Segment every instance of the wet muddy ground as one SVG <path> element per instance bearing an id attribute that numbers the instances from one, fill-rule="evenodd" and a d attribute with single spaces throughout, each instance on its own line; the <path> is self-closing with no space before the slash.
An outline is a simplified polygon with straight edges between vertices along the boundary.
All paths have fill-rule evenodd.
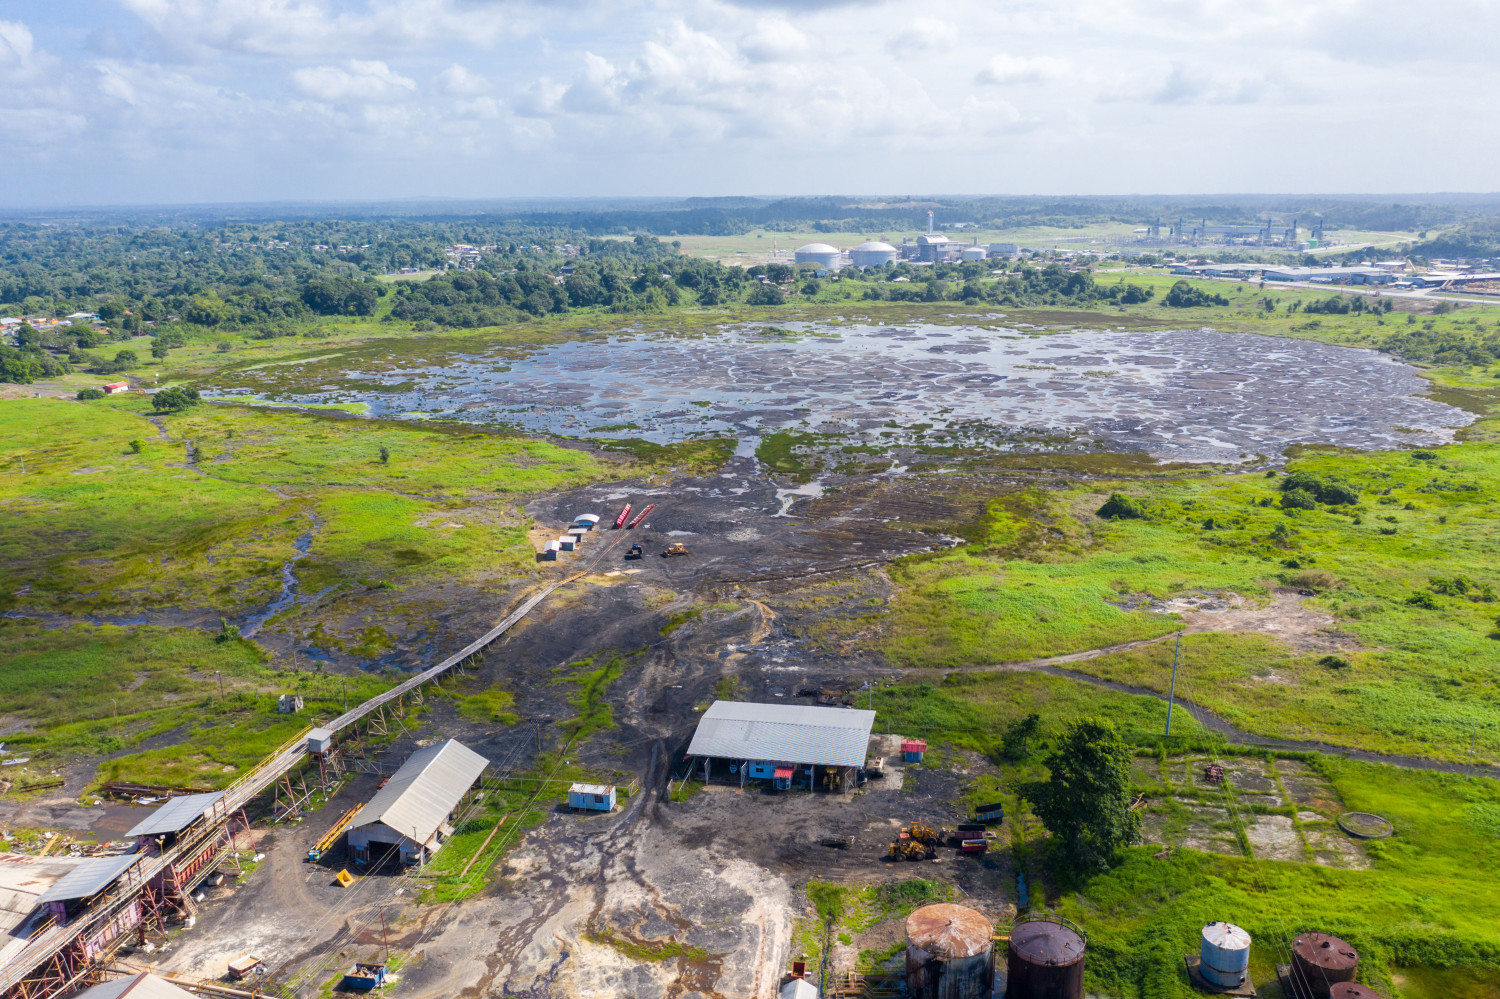
<path id="1" fill-rule="evenodd" d="M 342 363 L 338 354 L 226 374 L 215 392 L 306 402 L 364 402 L 373 415 L 459 419 L 576 437 L 638 437 L 665 443 L 704 433 L 739 437 L 753 447 L 757 437 L 776 430 L 836 434 L 845 445 L 983 448 L 1002 451 L 1083 450 L 1141 451 L 1166 460 L 1231 462 L 1258 455 L 1276 456 L 1290 443 L 1330 443 L 1366 449 L 1447 442 L 1472 416 L 1427 398 L 1415 370 L 1374 351 L 1291 339 L 1209 330 L 1082 330 L 1046 334 L 996 323 L 983 325 L 723 327 L 693 337 L 643 333 L 574 341 L 532 350 L 455 351 L 422 358 L 354 352 Z M 297 370 L 307 378 L 286 384 Z"/>

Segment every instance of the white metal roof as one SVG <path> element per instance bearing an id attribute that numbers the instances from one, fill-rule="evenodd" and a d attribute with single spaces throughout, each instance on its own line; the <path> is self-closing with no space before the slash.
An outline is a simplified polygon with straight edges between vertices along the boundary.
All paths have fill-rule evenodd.
<path id="1" fill-rule="evenodd" d="M 51 887 L 36 900 L 38 904 L 53 901 L 64 901 L 87 898 L 99 893 L 143 858 L 143 854 L 127 854 L 116 856 L 89 858 L 70 872 Z"/>
<path id="2" fill-rule="evenodd" d="M 820 994 L 817 988 L 804 979 L 796 978 L 786 983 L 780 990 L 780 999 L 818 999 Z"/>
<path id="3" fill-rule="evenodd" d="M 173 798 L 135 826 L 126 834 L 127 838 L 161 835 L 181 831 L 200 817 L 222 796 L 222 791 Z"/>
<path id="4" fill-rule="evenodd" d="M 192 999 L 194 995 L 152 974 L 144 972 L 134 976 L 116 979 L 93 987 L 77 995 L 73 999 L 178 999 L 183 996 Z"/>
<path id="5" fill-rule="evenodd" d="M 452 739 L 417 750 L 354 818 L 350 828 L 355 829 L 378 823 L 403 836 L 425 844 L 430 840 L 488 764 L 488 760 Z"/>
<path id="6" fill-rule="evenodd" d="M 700 721 L 688 750 L 689 755 L 749 760 L 763 760 L 835 766 L 864 766 L 875 711 L 798 705 L 714 701 Z"/>
<path id="7" fill-rule="evenodd" d="M 880 241 L 867 241 L 854 247 L 854 251 L 861 252 L 896 252 L 896 248 L 890 244 Z"/>
<path id="8" fill-rule="evenodd" d="M 574 783 L 570 787 L 570 793 L 608 795 L 613 793 L 614 789 L 613 785 L 596 784 Z"/>
<path id="9" fill-rule="evenodd" d="M 601 518 L 597 515 L 591 514 L 581 514 L 574 518 L 574 524 L 591 523 L 597 523 Z"/>
<path id="10" fill-rule="evenodd" d="M 794 252 L 798 254 L 815 254 L 822 255 L 839 253 L 838 249 L 830 244 L 818 242 L 813 242 L 797 248 Z"/>

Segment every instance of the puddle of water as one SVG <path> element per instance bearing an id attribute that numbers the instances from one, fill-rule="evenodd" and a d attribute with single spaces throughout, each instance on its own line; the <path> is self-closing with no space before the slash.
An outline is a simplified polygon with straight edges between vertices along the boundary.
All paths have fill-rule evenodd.
<path id="1" fill-rule="evenodd" d="M 89 825 L 89 831 L 95 841 L 101 843 L 113 840 L 119 840 L 144 817 L 160 806 L 160 801 L 153 805 L 136 805 L 116 802 L 96 806 L 103 813 Z"/>
<path id="2" fill-rule="evenodd" d="M 791 517 L 790 509 L 798 498 L 821 498 L 825 492 L 821 481 L 816 480 L 790 488 L 777 488 L 776 497 L 780 509 L 772 516 L 779 517 Z"/>
<path id="3" fill-rule="evenodd" d="M 1091 447 L 1145 451 L 1169 461 L 1221 461 L 1279 453 L 1288 443 L 1331 443 L 1368 449 L 1443 443 L 1475 417 L 1420 395 L 1427 387 L 1412 368 L 1377 352 L 1292 339 L 1208 330 L 1088 330 L 1037 336 L 987 327 L 794 326 L 810 336 L 770 339 L 746 327 L 729 327 L 691 338 L 640 333 L 555 345 L 520 354 L 510 347 L 486 353 L 429 353 L 425 358 L 347 358 L 360 368 L 320 367 L 311 380 L 320 391 L 274 397 L 309 402 L 362 401 L 374 416 L 421 416 L 513 425 L 529 431 L 571 436 L 640 437 L 663 444 L 701 434 L 734 435 L 750 453 L 758 436 L 778 430 L 835 434 L 853 444 L 927 444 L 1021 450 Z M 213 387 L 214 392 L 255 394 L 257 373 L 240 371 L 244 384 Z"/>
<path id="4" fill-rule="evenodd" d="M 282 565 L 282 583 L 280 593 L 260 611 L 247 617 L 240 633 L 248 638 L 254 637 L 266 622 L 294 603 L 298 596 L 299 582 L 295 573 L 295 564 L 309 553 L 314 533 L 314 529 L 309 529 L 294 540 L 295 553 Z"/>

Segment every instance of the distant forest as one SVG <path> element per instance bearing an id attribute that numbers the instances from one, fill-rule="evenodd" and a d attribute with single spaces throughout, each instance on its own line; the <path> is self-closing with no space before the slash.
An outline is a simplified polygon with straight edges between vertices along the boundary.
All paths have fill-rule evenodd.
<path id="1" fill-rule="evenodd" d="M 1412 250 L 1432 256 L 1500 255 L 1500 197 L 1462 196 L 1398 199 L 1268 196 L 1224 198 L 902 198 L 728 198 L 616 201 L 544 201 L 457 205 L 287 206 L 122 211 L 69 216 L 29 214 L 0 218 L 0 313 L 63 317 L 78 311 L 97 314 L 100 322 L 24 331 L 4 350 L 6 365 L 33 377 L 58 365 L 86 363 L 100 372 L 114 363 L 78 352 L 151 329 L 159 350 L 232 331 L 257 338 L 318 335 L 318 325 L 341 317 L 408 323 L 417 329 L 489 327 L 582 308 L 634 313 L 683 305 L 777 304 L 791 292 L 815 296 L 820 286 L 815 274 L 778 263 L 740 268 L 684 255 L 672 235 L 745 232 L 751 228 L 809 231 L 896 231 L 924 226 L 929 208 L 938 222 L 970 222 L 990 226 L 1082 226 L 1109 220 L 1134 223 L 1184 216 L 1226 221 L 1296 213 L 1304 226 L 1406 231 L 1440 230 Z M 1150 297 L 1148 289 L 1119 283 L 1098 285 L 1089 273 L 1042 262 L 979 261 L 916 268 L 900 263 L 873 274 L 859 294 L 868 300 L 981 302 L 1005 306 L 1128 304 Z M 454 270 L 447 248 L 457 243 L 482 248 Z M 442 272 L 425 280 L 379 280 L 404 269 Z M 1163 304 L 1201 304 L 1180 289 Z"/>

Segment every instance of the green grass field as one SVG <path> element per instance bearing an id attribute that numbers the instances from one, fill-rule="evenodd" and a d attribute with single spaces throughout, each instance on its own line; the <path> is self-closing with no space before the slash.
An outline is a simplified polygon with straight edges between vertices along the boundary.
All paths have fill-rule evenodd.
<path id="1" fill-rule="evenodd" d="M 119 779 L 186 786 L 220 787 L 318 719 L 326 720 L 391 685 L 393 678 L 381 674 L 344 677 L 304 670 L 277 670 L 268 665 L 261 650 L 248 640 L 216 641 L 214 635 L 186 628 L 90 626 L 52 627 L 25 621 L 0 621 L 0 694 L 7 718 L 21 730 L 5 738 L 10 751 L 32 757 L 31 769 L 46 769 L 73 756 L 107 757 L 97 772 L 100 780 Z M 300 693 L 307 706 L 302 714 L 278 714 L 275 701 L 280 693 Z"/>
<path id="2" fill-rule="evenodd" d="M 1500 540 L 1493 511 L 1500 484 L 1500 449 L 1482 442 L 1413 453 L 1306 452 L 1288 467 L 1346 481 L 1361 491 L 1358 505 L 1289 511 L 1278 506 L 1280 478 L 1240 475 L 1090 484 L 1047 496 L 1028 516 L 1049 528 L 1044 535 L 1029 534 L 1009 507 L 994 503 L 979 542 L 953 553 L 908 559 L 891 571 L 899 586 L 883 648 L 897 662 L 920 667 L 973 666 L 1069 653 L 1168 634 L 1178 625 L 1168 616 L 1123 608 L 1143 599 L 1225 589 L 1262 602 L 1278 589 L 1313 590 L 1305 605 L 1326 614 L 1351 647 L 1330 667 L 1326 650 L 1301 652 L 1263 636 L 1214 633 L 1187 636 L 1179 692 L 1253 732 L 1451 759 L 1466 758 L 1472 741 L 1482 759 L 1500 759 L 1500 697 L 1483 666 L 1497 655 L 1494 551 Z M 1172 649 L 1162 644 L 1080 662 L 1074 668 L 1111 679 L 1165 691 Z M 1115 489 L 1139 498 L 1152 513 L 1147 519 L 1104 521 L 1094 513 Z M 1443 580 L 1461 576 L 1474 583 L 1467 593 L 1443 593 Z"/>

